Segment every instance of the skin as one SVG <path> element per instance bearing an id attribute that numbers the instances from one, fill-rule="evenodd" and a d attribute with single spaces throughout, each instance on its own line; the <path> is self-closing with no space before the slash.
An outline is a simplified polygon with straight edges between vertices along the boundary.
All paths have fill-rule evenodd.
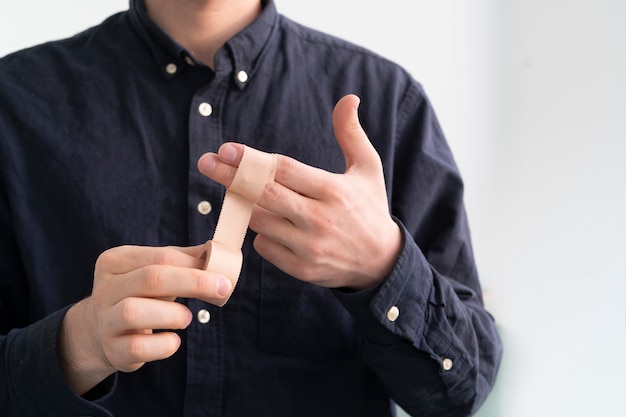
<path id="1" fill-rule="evenodd" d="M 275 182 L 267 187 L 252 216 L 250 226 L 258 234 L 253 245 L 260 255 L 297 279 L 332 288 L 364 289 L 383 281 L 394 266 L 402 244 L 401 232 L 388 210 L 381 160 L 360 125 L 357 112 L 359 100 L 356 96 L 346 96 L 338 102 L 333 115 L 335 134 L 346 159 L 345 174 L 335 174 L 305 165 L 291 158 L 279 155 Z M 147 362 L 169 358 L 181 345 L 180 337 L 171 330 L 185 329 L 192 321 L 192 312 L 175 298 L 197 298 L 216 305 L 223 305 L 233 291 L 231 282 L 222 275 L 201 269 L 203 247 L 151 247 L 123 246 L 104 251 L 96 261 L 92 294 L 68 310 L 60 330 L 59 349 L 63 371 L 70 386 L 80 396 L 117 371 L 133 372 Z M 260 13 L 260 2 L 256 0 L 145 0 L 150 16 L 175 39 L 211 67 L 216 52 L 228 39 L 249 24 Z M 226 143 L 216 153 L 208 153 L 199 158 L 198 169 L 209 178 L 227 187 L 231 182 L 242 155 L 243 144 Z"/>
<path id="2" fill-rule="evenodd" d="M 203 262 L 200 258 L 204 246 L 184 248 L 170 247 L 153 248 L 149 247 L 123 246 L 110 249 L 101 254 L 96 263 L 92 295 L 76 304 L 68 310 L 61 327 L 59 346 L 63 371 L 70 386 L 81 396 L 116 371 L 131 372 L 137 370 L 146 362 L 167 358 L 177 351 L 181 343 L 180 337 L 174 332 L 153 333 L 153 329 L 184 329 L 191 323 L 192 313 L 187 307 L 175 301 L 177 297 L 199 298 L 214 304 L 223 304 L 232 291 L 232 285 L 227 278 L 215 273 L 202 270 Z"/>
<path id="3" fill-rule="evenodd" d="M 262 9 L 261 2 L 256 0 L 147 0 L 145 2 L 149 16 L 167 33 L 180 44 L 184 46 L 200 61 L 213 68 L 215 54 L 227 41 L 257 18 Z"/>
<path id="4" fill-rule="evenodd" d="M 253 245 L 259 254 L 285 272 L 301 280 L 325 287 L 336 288 L 363 289 L 376 285 L 388 275 L 395 264 L 402 242 L 401 232 L 389 213 L 381 161 L 359 123 L 357 112 L 359 100 L 355 95 L 347 95 L 338 102 L 333 113 L 333 124 L 336 138 L 344 154 L 346 165 L 346 173 L 336 174 L 308 166 L 286 156 L 278 155 L 277 168 L 274 183 L 267 186 L 251 217 L 250 228 L 258 233 Z M 243 153 L 243 144 L 227 143 L 221 146 L 217 154 L 208 153 L 199 158 L 198 169 L 207 177 L 227 187 L 231 183 Z"/>

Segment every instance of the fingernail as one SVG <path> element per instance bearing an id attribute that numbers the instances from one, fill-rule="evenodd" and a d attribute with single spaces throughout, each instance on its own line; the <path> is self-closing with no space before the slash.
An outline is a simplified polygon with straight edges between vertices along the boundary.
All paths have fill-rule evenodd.
<path id="1" fill-rule="evenodd" d="M 234 145 L 226 144 L 222 146 L 221 146 L 218 152 L 219 156 L 223 161 L 228 162 L 232 162 L 236 160 L 237 155 L 237 151 Z"/>
<path id="2" fill-rule="evenodd" d="M 214 157 L 211 155 L 205 155 L 200 158 L 200 159 L 198 163 L 198 166 L 201 171 L 206 172 L 212 171 L 215 167 L 216 163 Z"/>
<path id="3" fill-rule="evenodd" d="M 231 281 L 224 277 L 220 277 L 218 280 L 218 287 L 217 291 L 219 296 L 224 297 L 229 295 L 231 291 L 232 286 Z"/>

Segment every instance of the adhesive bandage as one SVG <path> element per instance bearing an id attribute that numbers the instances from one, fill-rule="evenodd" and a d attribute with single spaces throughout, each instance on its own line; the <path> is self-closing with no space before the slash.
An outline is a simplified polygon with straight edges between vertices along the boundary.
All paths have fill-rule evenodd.
<path id="1" fill-rule="evenodd" d="M 243 262 L 242 246 L 249 223 L 253 207 L 260 199 L 267 185 L 273 183 L 277 162 L 276 155 L 267 153 L 248 147 L 244 147 L 244 153 L 231 185 L 227 189 L 213 238 L 205 243 L 206 256 L 204 269 L 224 274 L 231 281 L 234 289 L 239 277 Z"/>

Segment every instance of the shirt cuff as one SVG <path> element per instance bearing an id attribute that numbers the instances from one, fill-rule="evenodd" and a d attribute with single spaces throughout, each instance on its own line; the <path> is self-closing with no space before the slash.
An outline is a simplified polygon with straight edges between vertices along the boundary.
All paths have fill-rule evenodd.
<path id="1" fill-rule="evenodd" d="M 60 326 L 69 307 L 54 313 L 39 321 L 23 329 L 12 330 L 7 337 L 7 350 L 8 382 L 17 406 L 25 415 L 53 416 L 66 415 L 84 415 L 108 417 L 112 415 L 94 401 L 90 401 L 77 395 L 67 383 L 60 366 L 57 343 Z M 92 399 L 95 392 L 101 397 L 95 401 L 102 401 L 113 392 L 116 382 L 115 374 L 105 380 L 90 392 Z"/>
<path id="2" fill-rule="evenodd" d="M 426 325 L 427 298 L 433 289 L 433 275 L 430 266 L 414 241 L 404 226 L 396 220 L 402 231 L 404 240 L 403 248 L 391 273 L 381 284 L 372 288 L 356 292 L 345 292 L 335 289 L 334 294 L 351 314 L 358 326 L 369 340 L 381 344 L 397 343 L 402 339 L 411 341 L 415 346 L 424 333 Z"/>

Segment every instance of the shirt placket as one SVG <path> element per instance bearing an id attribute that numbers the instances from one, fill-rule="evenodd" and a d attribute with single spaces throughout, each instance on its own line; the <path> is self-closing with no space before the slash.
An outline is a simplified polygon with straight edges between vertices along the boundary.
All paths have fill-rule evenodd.
<path id="1" fill-rule="evenodd" d="M 210 83 L 198 90 L 191 100 L 189 111 L 189 181 L 188 185 L 189 237 L 190 244 L 199 244 L 211 239 L 218 218 L 225 188 L 200 174 L 197 169 L 197 161 L 202 154 L 209 151 L 215 152 L 224 141 L 223 132 L 223 114 L 229 87 L 228 78 L 216 76 Z M 185 397 L 184 416 L 221 416 L 223 408 L 222 404 L 224 376 L 223 325 L 221 309 L 206 302 L 195 300 L 187 300 L 187 304 L 194 315 L 194 319 L 186 331 L 187 339 L 187 383 Z"/>

